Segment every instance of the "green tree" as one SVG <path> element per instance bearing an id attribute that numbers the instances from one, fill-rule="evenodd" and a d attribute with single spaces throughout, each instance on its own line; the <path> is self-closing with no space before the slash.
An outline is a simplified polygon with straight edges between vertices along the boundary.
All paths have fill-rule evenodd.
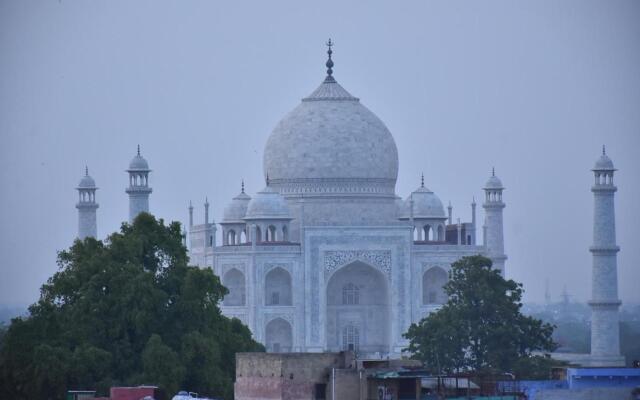
<path id="1" fill-rule="evenodd" d="M 146 345 L 142 355 L 143 371 L 144 381 L 158 384 L 162 387 L 169 393 L 176 393 L 183 381 L 185 373 L 185 368 L 181 362 L 177 353 L 168 346 L 164 344 L 161 337 L 157 334 L 152 334 Z"/>
<path id="2" fill-rule="evenodd" d="M 107 394 L 110 385 L 158 384 L 170 394 L 179 388 L 194 390 L 206 395 L 231 398 L 235 369 L 234 354 L 243 351 L 264 351 L 263 346 L 253 340 L 250 331 L 236 319 L 228 319 L 221 314 L 218 304 L 227 291 L 211 270 L 189 266 L 178 222 L 167 225 L 144 212 L 131 224 L 123 224 L 121 230 L 100 241 L 90 238 L 77 242 L 58 255 L 59 270 L 42 287 L 39 301 L 30 307 L 28 316 L 14 319 L 4 334 L 0 346 L 0 398 L 27 399 L 63 399 L 65 390 L 97 388 L 101 394 Z"/>
<path id="3" fill-rule="evenodd" d="M 491 260 L 482 256 L 471 256 L 460 259 L 452 265 L 449 282 L 443 286 L 449 300 L 436 312 L 432 313 L 417 324 L 412 324 L 404 337 L 410 340 L 409 345 L 405 350 L 424 362 L 431 370 L 448 373 L 465 370 L 503 372 L 511 372 L 519 361 L 530 356 L 533 351 L 552 351 L 555 347 L 552 337 L 553 326 L 531 317 L 525 316 L 520 312 L 523 290 L 521 284 L 503 278 L 497 270 L 493 269 Z"/>

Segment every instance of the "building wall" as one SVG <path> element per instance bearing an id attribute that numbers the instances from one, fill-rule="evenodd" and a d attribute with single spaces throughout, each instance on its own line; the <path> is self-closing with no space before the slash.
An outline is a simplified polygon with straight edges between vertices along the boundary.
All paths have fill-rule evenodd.
<path id="1" fill-rule="evenodd" d="M 305 227 L 305 240 L 301 244 L 221 246 L 209 249 L 191 249 L 191 254 L 199 255 L 204 253 L 224 285 L 232 290 L 220 307 L 225 315 L 238 318 L 249 327 L 258 341 L 271 344 L 278 343 L 281 351 L 339 351 L 344 349 L 344 333 L 347 325 L 358 325 L 361 352 L 374 357 L 390 354 L 398 357 L 407 343 L 403 336 L 411 323 L 417 322 L 441 306 L 436 303 L 424 304 L 425 285 L 429 285 L 427 271 L 438 268 L 448 274 L 451 264 L 464 256 L 487 253 L 483 246 L 439 244 L 413 244 L 410 226 L 405 225 L 348 227 L 335 226 Z M 343 288 L 350 283 L 357 285 L 360 292 L 359 305 L 343 305 Z M 279 304 L 272 304 L 274 291 L 278 293 Z M 447 298 L 440 294 L 438 304 Z M 444 281 L 435 284 L 441 287 Z"/>
<path id="2" fill-rule="evenodd" d="M 327 395 L 330 396 L 330 389 L 329 385 L 331 373 L 334 368 L 343 369 L 353 363 L 352 355 L 335 353 L 310 354 L 298 353 L 279 354 L 263 353 L 237 353 L 236 358 L 236 381 L 234 385 L 235 400 L 282 399 L 292 400 L 303 399 L 313 399 L 316 384 L 326 385 Z M 346 399 L 351 397 L 337 397 Z"/>
<path id="3" fill-rule="evenodd" d="M 97 237 L 97 224 L 96 211 L 97 207 L 91 208 L 86 206 L 84 207 L 79 207 L 78 218 L 78 237 L 83 240 L 86 237 Z"/>
<path id="4" fill-rule="evenodd" d="M 129 195 L 129 221 L 132 222 L 139 213 L 143 212 L 149 212 L 149 193 L 143 192 L 138 192 L 132 191 Z"/>

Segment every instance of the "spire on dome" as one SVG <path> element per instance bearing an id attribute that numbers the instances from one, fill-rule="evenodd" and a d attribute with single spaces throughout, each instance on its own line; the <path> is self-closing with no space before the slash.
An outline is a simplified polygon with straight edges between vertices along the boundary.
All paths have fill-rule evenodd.
<path id="1" fill-rule="evenodd" d="M 325 65 L 326 65 L 327 69 L 327 77 L 325 78 L 325 82 L 335 82 L 335 80 L 332 76 L 334 63 L 333 62 L 331 57 L 333 52 L 332 47 L 334 44 L 330 38 L 329 39 L 326 43 L 326 45 L 328 48 L 327 52 L 328 56 L 328 59 Z"/>
<path id="2" fill-rule="evenodd" d="M 241 181 L 241 193 L 245 193 L 245 186 L 243 178 Z"/>
<path id="3" fill-rule="evenodd" d="M 137 148 L 137 156 L 140 156 L 140 146 L 138 143 Z"/>
<path id="4" fill-rule="evenodd" d="M 421 187 L 424 188 L 424 173 L 422 173 L 421 176 Z"/>
<path id="5" fill-rule="evenodd" d="M 492 176 L 495 176 L 495 167 L 492 167 Z"/>
<path id="6" fill-rule="evenodd" d="M 88 173 L 88 166 L 85 165 L 85 176 L 89 176 Z"/>
<path id="7" fill-rule="evenodd" d="M 602 150 L 602 155 L 606 155 L 605 146 L 603 143 Z"/>
<path id="8" fill-rule="evenodd" d="M 269 175 L 267 172 L 266 177 L 266 186 L 268 187 L 270 183 L 269 180 Z"/>

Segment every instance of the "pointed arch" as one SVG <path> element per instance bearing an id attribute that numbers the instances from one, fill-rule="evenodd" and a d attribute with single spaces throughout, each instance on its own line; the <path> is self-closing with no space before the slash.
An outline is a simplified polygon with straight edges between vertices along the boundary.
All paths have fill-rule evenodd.
<path id="1" fill-rule="evenodd" d="M 276 267 L 269 271 L 265 277 L 265 305 L 272 306 L 288 306 L 292 305 L 292 280 L 288 271 L 280 267 Z"/>
<path id="2" fill-rule="evenodd" d="M 271 242 L 275 242 L 276 240 L 276 234 L 277 230 L 275 226 L 273 225 L 269 225 L 266 231 L 266 237 L 267 235 L 266 241 Z"/>
<path id="3" fill-rule="evenodd" d="M 326 288 L 326 319 L 325 325 L 328 351 L 340 351 L 350 344 L 358 350 L 365 353 L 372 353 L 379 352 L 384 354 L 389 351 L 390 335 L 390 291 L 386 275 L 375 267 L 363 261 L 357 260 L 340 268 L 329 278 Z M 355 337 L 354 327 L 358 327 L 357 344 L 354 339 L 345 341 L 345 331 L 348 337 Z"/>
<path id="4" fill-rule="evenodd" d="M 291 324 L 282 318 L 278 317 L 268 322 L 265 327 L 265 346 L 268 352 L 277 353 L 291 352 L 293 345 L 293 336 Z"/>
<path id="5" fill-rule="evenodd" d="M 246 301 L 245 275 L 236 268 L 232 268 L 223 275 L 223 284 L 230 292 L 223 298 L 223 306 L 244 306 Z"/>
<path id="6" fill-rule="evenodd" d="M 444 304 L 447 300 L 447 296 L 443 287 L 448 282 L 448 275 L 446 271 L 440 267 L 435 266 L 430 268 L 424 272 L 422 282 L 422 296 L 424 305 L 433 304 Z"/>
<path id="7" fill-rule="evenodd" d="M 235 230 L 231 229 L 230 228 L 227 232 L 227 244 L 230 245 L 235 245 L 236 243 L 236 234 Z"/>

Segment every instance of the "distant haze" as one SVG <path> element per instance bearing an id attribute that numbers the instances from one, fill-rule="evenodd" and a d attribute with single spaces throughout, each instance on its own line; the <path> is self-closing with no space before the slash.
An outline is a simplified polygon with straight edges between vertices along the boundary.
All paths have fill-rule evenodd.
<path id="1" fill-rule="evenodd" d="M 262 187 L 262 150 L 274 124 L 324 79 L 325 40 L 334 39 L 334 77 L 386 123 L 398 144 L 400 166 L 397 193 L 404 198 L 419 185 L 423 170 L 427 187 L 454 206 L 454 216 L 469 220 L 472 195 L 482 204 L 482 188 L 493 166 L 505 185 L 505 239 L 507 276 L 524 283 L 527 301 L 543 301 L 547 278 L 553 300 L 558 300 L 564 285 L 575 300 L 584 301 L 590 297 L 592 218 L 591 169 L 605 143 L 616 168 L 616 201 L 620 298 L 625 302 L 640 302 L 640 156 L 640 1 L 345 2 L 257 1 L 17 1 L 1 1 L 0 6 L 0 304 L 24 304 L 36 301 L 40 285 L 57 270 L 56 251 L 68 247 L 77 233 L 76 188 L 86 163 L 99 188 L 98 230 L 100 239 L 116 230 L 128 216 L 125 170 L 139 143 L 151 169 L 151 211 L 163 219 L 186 221 L 188 200 L 194 201 L 196 221 L 204 219 L 202 205 L 208 195 L 216 221 L 220 220 L 223 208 L 238 191 L 243 177 L 250 195 Z"/>

